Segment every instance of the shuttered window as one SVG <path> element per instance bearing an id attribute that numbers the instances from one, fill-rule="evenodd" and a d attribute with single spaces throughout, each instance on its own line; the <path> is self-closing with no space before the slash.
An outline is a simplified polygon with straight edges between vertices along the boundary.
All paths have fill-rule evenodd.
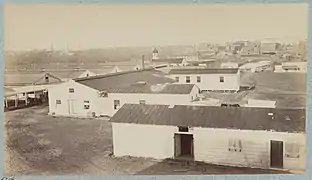
<path id="1" fill-rule="evenodd" d="M 285 144 L 285 156 L 289 158 L 299 158 L 300 156 L 300 151 L 299 144 L 293 142 L 289 142 Z"/>
<path id="2" fill-rule="evenodd" d="M 240 152 L 242 151 L 242 141 L 240 140 L 234 139 L 230 139 L 229 142 L 229 151 Z"/>

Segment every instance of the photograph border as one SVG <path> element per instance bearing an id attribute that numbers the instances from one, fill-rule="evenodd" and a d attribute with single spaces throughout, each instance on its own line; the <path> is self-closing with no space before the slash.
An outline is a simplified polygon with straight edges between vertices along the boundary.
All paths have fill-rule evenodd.
<path id="1" fill-rule="evenodd" d="M 134 179 L 138 180 L 159 179 L 168 180 L 166 179 L 179 180 L 183 179 L 212 180 L 245 180 L 249 179 L 256 180 L 271 180 L 275 179 L 300 180 L 310 180 L 312 172 L 312 132 L 311 134 L 312 125 L 311 121 L 312 115 L 312 64 L 310 53 L 308 53 L 308 69 L 307 78 L 306 123 L 306 146 L 307 162 L 306 160 L 307 168 L 304 175 L 292 174 L 281 175 L 277 174 L 255 175 L 186 175 L 150 176 L 114 176 L 110 175 L 94 176 L 45 176 L 47 177 L 39 176 L 18 176 L 13 179 L 23 180 L 30 179 L 30 180 L 43 179 L 51 180 L 56 179 L 72 180 L 81 179 L 103 179 L 107 180 L 114 179 Z M 167 4 L 172 3 L 178 4 L 185 3 L 191 4 L 195 2 L 198 4 L 227 3 L 246 3 L 250 4 L 257 3 L 309 3 L 309 10 L 308 25 L 312 20 L 312 4 L 311 0 L 6 0 L 6 3 L 31 4 L 32 3 L 50 4 L 55 3 L 70 4 L 74 3 L 87 4 L 119 3 L 136 4 L 146 3 L 150 4 L 165 3 Z M 4 58 L 3 54 L 4 46 L 4 15 L 3 0 L 0 0 L 1 5 L 0 8 L 0 61 L 0 95 L 1 99 L 0 103 L 0 107 L 3 107 L 3 98 L 4 91 L 3 87 L 4 81 Z M 4 146 L 0 146 L 0 151 L 2 151 L 0 158 L 2 171 L 1 172 L 1 180 L 10 179 L 10 177 L 5 177 L 4 175 Z M 4 145 L 4 114 L 2 109 L 0 113 L 1 132 L 0 137 L 0 142 Z M 308 38 L 308 52 L 312 52 L 312 36 L 311 38 L 312 31 L 309 25 Z"/>

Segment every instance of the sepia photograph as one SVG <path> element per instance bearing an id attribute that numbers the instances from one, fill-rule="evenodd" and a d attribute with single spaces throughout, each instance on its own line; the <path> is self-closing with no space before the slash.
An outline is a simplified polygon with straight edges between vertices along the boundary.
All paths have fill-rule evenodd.
<path id="1" fill-rule="evenodd" d="M 187 4 L 4 4 L 4 108 L 4 174 L 8 176 L 39 175 L 214 175 L 239 174 L 305 174 L 307 166 L 306 137 L 306 109 L 308 58 L 308 3 L 281 4 L 199 4 L 195 2 Z"/>

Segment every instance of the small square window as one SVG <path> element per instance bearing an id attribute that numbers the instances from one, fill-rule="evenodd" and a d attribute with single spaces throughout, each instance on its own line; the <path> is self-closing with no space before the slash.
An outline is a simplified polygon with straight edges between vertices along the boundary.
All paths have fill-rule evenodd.
<path id="1" fill-rule="evenodd" d="M 186 76 L 186 83 L 190 83 L 190 76 Z"/>
<path id="2" fill-rule="evenodd" d="M 90 109 L 90 102 L 88 101 L 84 101 L 84 109 Z"/>
<path id="3" fill-rule="evenodd" d="M 197 76 L 197 83 L 200 83 L 201 81 L 201 76 Z"/>
<path id="4" fill-rule="evenodd" d="M 179 82 L 179 77 L 175 77 L 176 82 Z"/>
<path id="5" fill-rule="evenodd" d="M 61 104 L 61 100 L 56 100 L 56 104 Z"/>
<path id="6" fill-rule="evenodd" d="M 220 82 L 223 83 L 224 81 L 224 77 L 222 76 L 220 76 Z"/>
<path id="7" fill-rule="evenodd" d="M 114 100 L 114 108 L 115 110 L 119 109 L 120 104 L 120 100 Z"/>
<path id="8" fill-rule="evenodd" d="M 139 104 L 146 104 L 146 101 L 145 100 L 141 100 L 140 99 Z"/>
<path id="9" fill-rule="evenodd" d="M 179 132 L 189 132 L 189 128 L 187 127 L 179 127 Z"/>
<path id="10" fill-rule="evenodd" d="M 74 93 L 74 88 L 69 88 L 69 93 Z"/>

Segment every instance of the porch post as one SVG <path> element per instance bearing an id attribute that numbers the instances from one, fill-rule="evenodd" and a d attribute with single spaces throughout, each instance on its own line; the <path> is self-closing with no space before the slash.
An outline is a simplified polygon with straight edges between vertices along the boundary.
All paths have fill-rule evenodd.
<path id="1" fill-rule="evenodd" d="M 27 106 L 29 102 L 28 101 L 28 93 L 26 91 L 25 96 L 25 105 Z"/>
<path id="2" fill-rule="evenodd" d="M 15 107 L 18 107 L 18 103 L 19 97 L 18 99 L 18 94 L 16 94 L 15 99 Z"/>

